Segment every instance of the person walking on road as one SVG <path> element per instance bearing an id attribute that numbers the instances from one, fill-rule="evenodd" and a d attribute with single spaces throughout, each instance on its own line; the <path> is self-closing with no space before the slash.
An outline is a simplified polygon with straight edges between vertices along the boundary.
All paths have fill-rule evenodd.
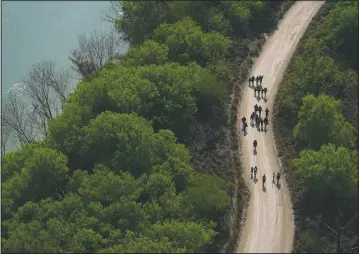
<path id="1" fill-rule="evenodd" d="M 261 116 L 262 109 L 261 105 L 259 105 L 258 109 L 259 115 L 260 118 Z"/>
<path id="2" fill-rule="evenodd" d="M 264 94 L 264 98 L 266 98 L 266 94 L 268 90 L 266 87 L 263 89 Z"/>
<path id="3" fill-rule="evenodd" d="M 266 180 L 266 178 L 265 173 L 262 178 L 263 184 L 264 187 Z"/>
<path id="4" fill-rule="evenodd" d="M 277 185 L 279 185 L 280 175 L 279 171 L 276 178 L 277 178 Z"/>

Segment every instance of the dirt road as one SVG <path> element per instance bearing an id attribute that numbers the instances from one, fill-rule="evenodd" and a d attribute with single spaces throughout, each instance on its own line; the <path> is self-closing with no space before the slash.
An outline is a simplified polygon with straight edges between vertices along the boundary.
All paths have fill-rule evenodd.
<path id="1" fill-rule="evenodd" d="M 272 181 L 273 172 L 279 172 L 281 164 L 277 155 L 271 122 L 271 112 L 278 85 L 300 39 L 303 35 L 309 23 L 324 2 L 312 1 L 301 1 L 295 3 L 288 11 L 280 23 L 276 32 L 268 38 L 259 57 L 255 61 L 250 76 L 264 75 L 263 86 L 268 88 L 267 101 L 255 98 L 253 88 L 248 86 L 248 80 L 243 91 L 238 118 L 246 116 L 248 125 L 246 136 L 242 130 L 242 124 L 239 120 L 238 133 L 241 137 L 241 147 L 244 176 L 251 190 L 251 197 L 237 249 L 237 253 L 291 253 L 294 233 L 294 225 L 292 207 L 289 192 L 282 175 L 279 188 Z M 267 132 L 259 131 L 255 127 L 251 127 L 249 118 L 254 109 L 255 103 L 269 109 L 269 124 Z M 258 166 L 257 182 L 251 179 L 250 166 Z M 253 142 L 256 138 L 258 142 L 257 155 L 253 154 Z M 267 180 L 263 189 L 262 177 L 265 173 Z M 266 116 L 263 110 L 262 115 Z"/>

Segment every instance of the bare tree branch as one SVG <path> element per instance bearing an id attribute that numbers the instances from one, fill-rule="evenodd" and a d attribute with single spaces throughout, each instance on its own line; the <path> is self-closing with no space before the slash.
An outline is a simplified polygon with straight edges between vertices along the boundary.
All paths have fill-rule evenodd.
<path id="1" fill-rule="evenodd" d="M 338 233 L 332 228 L 330 226 L 324 222 L 323 223 L 324 225 L 337 235 Z"/>
<path id="2" fill-rule="evenodd" d="M 52 85 L 54 82 L 55 72 L 54 68 L 55 64 L 50 61 L 43 61 L 38 64 L 33 65 L 25 79 L 24 83 L 25 85 L 25 92 L 28 97 L 33 101 L 36 108 L 37 106 L 47 121 L 53 118 L 53 107 L 54 109 L 53 101 L 54 95 L 52 89 Z"/>
<path id="3" fill-rule="evenodd" d="M 51 61 L 43 61 L 31 67 L 24 80 L 24 86 L 16 86 L 7 93 L 7 97 L 3 99 L 4 106 L 2 110 L 2 128 L 1 151 L 5 154 L 6 144 L 9 139 L 17 146 L 33 141 L 39 138 L 46 132 L 47 122 L 59 113 L 59 107 L 65 104 L 67 95 L 69 91 L 70 83 L 72 78 L 68 72 L 61 70 L 57 72 L 55 69 L 55 63 Z M 22 99 L 23 93 L 28 98 Z"/>
<path id="4" fill-rule="evenodd" d="M 31 122 L 32 123 L 40 130 L 42 134 L 45 134 L 47 127 L 47 120 L 44 115 L 40 109 L 37 104 L 34 103 L 33 102 L 30 111 L 30 113 L 28 117 Z"/>
<path id="5" fill-rule="evenodd" d="M 6 146 L 7 142 L 10 137 L 11 133 L 11 131 L 8 125 L 6 120 L 4 118 L 2 112 L 1 117 L 1 155 L 3 156 L 6 152 Z"/>
<path id="6" fill-rule="evenodd" d="M 104 14 L 103 16 L 102 14 L 102 19 L 107 22 L 113 23 L 118 19 L 122 12 L 121 13 L 122 7 L 122 2 L 120 1 L 112 1 L 111 0 L 110 5 Z"/>
<path id="7" fill-rule="evenodd" d="M 358 217 L 358 214 L 357 214 L 346 222 L 344 225 L 344 227 L 340 224 L 339 219 L 342 214 L 339 210 L 339 214 L 338 216 L 335 220 L 337 230 L 335 230 L 323 221 L 323 224 L 329 229 L 333 232 L 335 233 L 337 241 L 337 253 L 339 253 L 343 252 L 342 245 L 342 236 L 346 227 L 348 226 L 350 222 L 351 222 Z"/>
<path id="8" fill-rule="evenodd" d="M 52 61 L 42 61 L 39 63 L 32 66 L 24 80 L 24 92 L 30 99 L 32 111 L 29 111 L 28 119 L 39 128 L 43 134 L 46 132 L 47 122 L 59 113 L 60 108 L 66 103 L 66 98 L 69 92 L 70 85 L 73 78 L 69 72 L 64 70 L 55 71 L 55 63 Z"/>
<path id="9" fill-rule="evenodd" d="M 355 215 L 357 216 L 355 216 L 350 219 L 345 223 L 344 227 L 342 227 L 342 231 L 346 230 L 345 229 L 349 224 L 351 222 L 358 217 L 358 214 Z"/>
<path id="10" fill-rule="evenodd" d="M 10 130 L 8 131 L 13 133 L 16 138 L 21 145 L 30 142 L 34 140 L 38 134 L 38 132 L 35 128 L 33 124 L 28 117 L 29 111 L 24 102 L 20 100 L 18 95 L 14 91 L 10 91 L 7 98 L 4 101 L 4 106 L 2 116 L 4 122 Z"/>
<path id="11" fill-rule="evenodd" d="M 74 78 L 69 71 L 68 71 L 61 69 L 56 72 L 54 78 L 53 82 L 51 85 L 60 102 L 61 107 L 62 109 L 67 100 L 67 97 L 70 91 L 70 88 L 71 82 Z"/>
<path id="12" fill-rule="evenodd" d="M 78 40 L 79 48 L 71 50 L 71 54 L 69 58 L 73 64 L 73 69 L 77 72 L 84 78 L 88 77 L 107 63 L 118 58 L 120 55 L 119 51 L 123 44 L 117 33 L 113 29 L 109 32 L 96 32 L 96 31 L 87 37 L 86 35 L 79 35 Z"/>

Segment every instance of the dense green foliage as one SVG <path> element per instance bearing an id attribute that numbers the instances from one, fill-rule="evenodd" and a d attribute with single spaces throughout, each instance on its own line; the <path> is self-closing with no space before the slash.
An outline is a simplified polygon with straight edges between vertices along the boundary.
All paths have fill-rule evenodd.
<path id="1" fill-rule="evenodd" d="M 309 210 L 313 212 L 321 213 L 322 208 L 331 208 L 331 211 L 335 211 L 339 207 L 345 212 L 353 212 L 357 211 L 358 185 L 358 151 L 350 151 L 342 146 L 337 148 L 333 145 L 323 145 L 319 151 L 311 150 L 305 150 L 300 153 L 300 158 L 293 160 L 293 165 L 296 171 L 303 177 L 305 182 L 308 184 L 304 200 L 308 205 Z"/>
<path id="2" fill-rule="evenodd" d="M 333 98 L 325 95 L 321 95 L 316 98 L 312 95 L 303 96 L 303 103 L 298 114 L 299 119 L 297 124 L 294 129 L 294 137 L 301 139 L 312 145 L 311 148 L 319 148 L 321 144 L 330 143 L 338 145 L 343 145 L 349 148 L 354 148 L 355 144 L 355 138 L 353 127 L 345 120 L 340 111 L 340 101 L 337 101 Z"/>
<path id="3" fill-rule="evenodd" d="M 42 148 L 37 145 L 27 145 L 18 153 L 20 158 L 31 155 L 19 163 L 11 154 L 6 155 L 5 173 L 8 167 L 16 165 L 20 173 L 13 173 L 3 184 L 4 189 L 2 203 L 3 230 L 4 240 L 3 251 L 19 253 L 33 252 L 40 253 L 57 253 L 68 252 L 77 253 L 106 251 L 119 252 L 151 252 L 151 248 L 163 252 L 202 252 L 214 236 L 215 221 L 220 217 L 229 205 L 229 185 L 215 177 L 194 173 L 189 163 L 189 155 L 184 146 L 176 143 L 176 139 L 172 132 L 163 129 L 154 134 L 150 123 L 134 114 L 122 114 L 103 112 L 83 129 L 84 145 L 80 150 L 96 165 L 91 172 L 75 170 L 68 181 L 64 182 L 67 177 L 66 156 L 51 149 Z M 147 239 L 153 246 L 143 246 Z M 67 194 L 60 200 L 58 194 Z"/>
<path id="4" fill-rule="evenodd" d="M 320 151 L 309 150 L 305 150 L 300 153 L 300 158 L 293 160 L 294 174 L 304 183 L 305 187 L 304 191 L 300 200 L 296 206 L 301 209 L 301 213 L 297 217 L 297 221 L 300 228 L 297 233 L 297 237 L 295 251 L 318 252 L 332 252 L 338 250 L 336 237 L 324 224 L 329 224 L 334 230 L 339 231 L 336 221 L 340 212 L 339 224 L 345 227 L 342 238 L 341 252 L 349 253 L 355 253 L 357 249 L 355 245 L 358 239 L 358 231 L 356 221 L 346 224 L 348 220 L 353 219 L 358 211 L 358 152 L 349 150 L 343 147 L 337 147 L 330 144 L 321 146 Z"/>
<path id="5" fill-rule="evenodd" d="M 123 64 L 125 66 L 130 66 L 153 65 L 160 65 L 164 64 L 168 62 L 168 54 L 169 50 L 167 46 L 163 44 L 160 44 L 152 40 L 147 40 L 141 45 L 130 48 L 124 59 Z"/>
<path id="6" fill-rule="evenodd" d="M 22 151 L 8 153 L 4 158 L 4 163 L 2 169 L 4 173 L 2 197 L 2 220 L 9 218 L 12 212 L 16 211 L 19 205 L 23 205 L 26 201 L 38 201 L 47 197 L 57 197 L 61 196 L 67 176 L 68 169 L 66 165 L 66 158 L 63 154 L 51 149 L 41 147 L 37 144 L 28 144 L 24 146 Z"/>
<path id="7" fill-rule="evenodd" d="M 294 198 L 298 228 L 296 233 L 295 252 L 316 253 L 326 253 L 336 251 L 337 247 L 335 236 L 327 228 L 324 223 L 338 230 L 335 220 L 340 214 L 340 222 L 342 226 L 358 212 L 358 157 L 356 133 L 358 132 L 358 108 L 357 47 L 358 40 L 357 36 L 358 22 L 358 2 L 340 1 L 325 3 L 305 37 L 284 78 L 276 100 L 277 135 L 281 141 L 279 147 L 286 146 L 280 150 L 284 155 Z M 341 252 L 356 251 L 355 247 L 358 240 L 358 231 L 355 227 L 357 219 L 345 228 L 342 238 L 343 242 Z"/>
<path id="8" fill-rule="evenodd" d="M 194 60 L 202 66 L 209 62 L 223 58 L 227 54 L 231 41 L 222 35 L 214 33 L 205 33 L 201 31 L 201 27 L 195 23 L 188 17 L 172 25 L 163 24 L 154 30 L 154 38 L 157 42 L 165 44 L 169 50 L 169 61 L 178 62 L 185 65 Z"/>
<path id="9" fill-rule="evenodd" d="M 346 55 L 335 48 L 332 43 L 342 41 L 351 45 L 357 49 L 357 41 L 353 40 L 351 36 L 357 36 L 357 33 L 347 33 L 345 38 L 342 34 L 332 33 L 332 29 L 328 28 L 330 23 L 338 26 L 337 30 L 346 29 L 341 27 L 347 23 L 337 23 L 338 15 L 348 15 L 342 10 L 349 9 L 348 12 L 357 14 L 358 6 L 357 2 L 353 2 L 341 1 L 318 26 L 308 39 L 304 42 L 299 55 L 294 56 L 290 70 L 294 70 L 285 75 L 282 88 L 278 95 L 278 117 L 282 118 L 288 127 L 294 127 L 296 123 L 296 117 L 302 102 L 302 96 L 308 93 L 315 95 L 326 94 L 338 99 L 343 103 L 343 114 L 352 124 L 358 127 L 358 82 L 356 69 L 350 69 L 346 64 L 349 60 Z M 358 22 L 350 24 L 355 27 L 356 32 L 358 28 Z M 357 53 L 355 56 L 353 51 L 349 56 L 357 59 Z M 327 37 L 330 32 L 332 37 Z M 325 30 L 327 33 L 323 34 Z"/>
<path id="10" fill-rule="evenodd" d="M 121 61 L 106 64 L 87 79 L 82 80 L 70 95 L 60 115 L 49 121 L 45 140 L 24 145 L 19 151 L 6 154 L 2 159 L 2 252 L 7 253 L 193 253 L 218 252 L 228 240 L 228 224 L 226 220 L 231 204 L 232 182 L 237 171 L 229 159 L 232 152 L 227 140 L 228 130 L 227 107 L 232 86 L 232 74 L 228 68 L 228 56 L 234 57 L 233 38 L 240 38 L 243 45 L 250 39 L 265 31 L 277 20 L 272 17 L 281 7 L 281 2 L 237 1 L 124 1 L 122 15 L 114 23 L 131 47 Z M 212 172 L 225 176 L 227 180 L 218 177 Z M 243 53 L 250 49 L 235 48 Z"/>
<path id="11" fill-rule="evenodd" d="M 318 36 L 322 37 L 332 51 L 336 53 L 336 57 L 343 61 L 343 60 L 351 66 L 355 71 L 358 66 L 358 32 L 357 34 L 358 26 L 358 1 L 341 1 L 338 5 L 338 7 L 333 10 L 330 15 L 327 16 L 323 22 L 318 28 Z"/>
<path id="12" fill-rule="evenodd" d="M 171 129 L 182 142 L 187 138 L 191 138 L 189 132 L 191 128 L 197 121 L 210 122 L 217 121 L 216 126 L 221 125 L 225 121 L 224 108 L 226 97 L 226 88 L 217 81 L 215 75 L 193 63 L 186 67 L 171 63 L 172 64 L 131 67 L 124 67 L 120 65 L 113 66 L 98 73 L 98 76 L 89 82 L 83 82 L 78 85 L 76 91 L 70 95 L 69 102 L 61 116 L 49 122 L 49 135 L 47 141 L 52 147 L 61 151 L 69 156 L 70 166 L 74 160 L 78 163 L 73 168 L 90 169 L 91 165 L 83 165 L 84 162 L 89 163 L 92 157 L 83 149 L 78 149 L 85 146 L 87 137 L 84 127 L 88 125 L 91 119 L 105 110 L 122 113 L 129 113 L 134 112 L 151 121 L 155 130 L 164 129 Z"/>
<path id="13" fill-rule="evenodd" d="M 152 38 L 154 30 L 161 24 L 172 24 L 188 16 L 192 19 L 200 24 L 205 32 L 217 32 L 226 35 L 235 35 L 244 38 L 248 38 L 251 34 L 260 33 L 272 26 L 276 21 L 274 16 L 281 6 L 281 1 L 164 1 L 160 2 L 156 1 L 125 1 L 121 3 L 123 11 L 122 15 L 116 20 L 115 25 L 118 30 L 123 34 L 124 39 L 134 45 L 138 45 L 147 40 Z"/>

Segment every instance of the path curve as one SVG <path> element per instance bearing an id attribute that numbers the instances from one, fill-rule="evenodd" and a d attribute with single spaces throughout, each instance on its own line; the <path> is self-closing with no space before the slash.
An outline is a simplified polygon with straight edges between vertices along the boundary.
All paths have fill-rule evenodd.
<path id="1" fill-rule="evenodd" d="M 244 178 L 249 186 L 251 193 L 251 197 L 237 249 L 237 253 L 290 253 L 292 248 L 294 233 L 294 225 L 293 214 L 289 191 L 283 177 L 280 181 L 281 186 L 279 190 L 272 182 L 272 174 L 279 171 L 281 164 L 277 154 L 271 122 L 266 133 L 260 132 L 248 125 L 246 137 L 243 134 L 241 121 L 238 121 L 237 133 L 241 136 L 242 168 L 244 172 Z M 255 61 L 250 76 L 264 75 L 263 86 L 269 89 L 266 104 L 262 98 L 259 102 L 255 97 L 253 89 L 248 87 L 248 81 L 244 87 L 238 115 L 239 120 L 245 115 L 249 122 L 249 117 L 256 103 L 269 110 L 269 122 L 272 118 L 271 113 L 273 107 L 274 99 L 279 84 L 299 41 L 311 20 L 325 1 L 298 1 L 288 11 L 280 22 L 277 31 L 268 38 L 259 57 Z M 258 166 L 258 181 L 256 185 L 250 177 L 250 166 Z M 266 191 L 262 191 L 262 177 L 264 173 L 267 177 Z M 257 155 L 253 155 L 253 142 L 256 138 L 258 142 Z"/>

